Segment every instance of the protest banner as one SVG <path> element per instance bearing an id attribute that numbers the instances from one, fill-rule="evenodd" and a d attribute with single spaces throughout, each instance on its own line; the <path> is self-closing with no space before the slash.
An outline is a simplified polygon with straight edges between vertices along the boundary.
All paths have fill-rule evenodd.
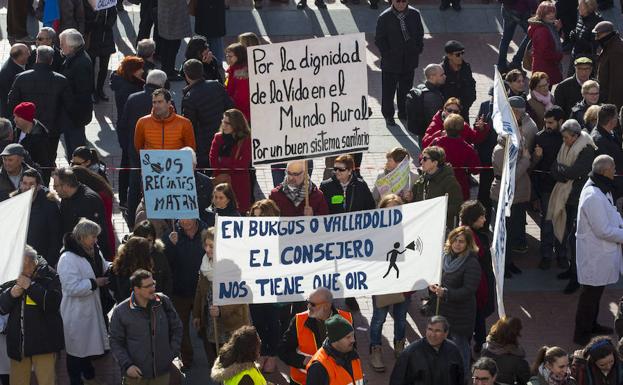
<path id="1" fill-rule="evenodd" d="M 382 197 L 388 194 L 398 194 L 404 190 L 408 189 L 412 184 L 410 178 L 411 177 L 410 170 L 410 157 L 406 156 L 399 164 L 396 168 L 389 173 L 377 179 L 375 185 L 381 197 Z"/>
<path id="2" fill-rule="evenodd" d="M 389 208 L 314 217 L 218 217 L 216 229 L 215 266 L 213 285 L 214 301 L 216 305 L 302 301 L 317 287 L 328 287 L 336 298 L 395 293 L 424 289 L 430 284 L 439 282 L 441 277 L 442 245 L 444 240 L 447 197 L 437 198 Z"/>
<path id="3" fill-rule="evenodd" d="M 515 172 L 520 142 L 517 124 L 515 117 L 509 103 L 503 81 L 496 65 L 494 78 L 493 123 L 494 128 L 499 135 L 506 138 L 503 168 L 500 184 L 500 189 L 494 225 L 494 234 L 491 249 L 493 270 L 496 278 L 496 289 L 498 312 L 500 319 L 506 315 L 503 301 L 503 291 L 506 249 L 506 217 L 510 216 L 510 208 L 514 199 L 515 185 Z"/>
<path id="4" fill-rule="evenodd" d="M 195 180 L 191 152 L 183 150 L 141 150 L 140 154 L 143 188 L 148 219 L 178 219 L 199 218 Z"/>
<path id="5" fill-rule="evenodd" d="M 0 243 L 3 247 L 0 247 L 0 284 L 16 279 L 22 271 L 24 248 L 26 240 L 29 222 L 32 199 L 34 189 L 27 191 L 0 203 Z"/>
<path id="6" fill-rule="evenodd" d="M 254 164 L 269 164 L 298 159 L 306 159 L 367 150 L 369 144 L 368 121 L 370 115 L 367 94 L 366 40 L 364 34 L 360 33 L 249 47 L 247 51 L 249 60 L 249 72 Z"/>
<path id="7" fill-rule="evenodd" d="M 89 0 L 89 3 L 94 10 L 97 11 L 103 10 L 109 8 L 116 6 L 117 2 L 117 0 Z"/>

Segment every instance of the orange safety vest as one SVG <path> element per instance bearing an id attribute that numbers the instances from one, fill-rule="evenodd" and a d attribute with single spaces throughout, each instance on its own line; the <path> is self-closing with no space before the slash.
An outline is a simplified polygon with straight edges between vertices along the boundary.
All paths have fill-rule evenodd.
<path id="1" fill-rule="evenodd" d="M 309 311 L 304 311 L 306 312 L 297 313 L 295 317 L 298 346 L 297 349 L 297 353 L 307 357 L 312 357 L 318 350 L 316 343 L 315 337 L 311 329 L 308 328 L 304 325 L 309 317 Z M 293 367 L 290 367 L 290 376 L 292 380 L 298 384 L 302 385 L 306 385 L 306 370 Z M 337 309 L 338 313 L 352 324 L 353 322 L 351 313 L 349 312 Z"/>
<path id="2" fill-rule="evenodd" d="M 337 364 L 333 357 L 331 357 L 323 347 L 316 352 L 307 366 L 308 369 L 312 363 L 317 361 L 322 364 L 327 372 L 329 379 L 329 385 L 364 385 L 363 377 L 363 373 L 360 359 L 358 358 L 351 361 L 352 373 L 353 371 L 352 377 L 350 374 L 345 368 Z"/>

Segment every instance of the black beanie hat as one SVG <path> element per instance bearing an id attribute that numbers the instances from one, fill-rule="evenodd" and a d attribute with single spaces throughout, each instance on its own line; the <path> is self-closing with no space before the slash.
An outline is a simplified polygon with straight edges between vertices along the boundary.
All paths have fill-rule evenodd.
<path id="1" fill-rule="evenodd" d="M 352 326 L 345 318 L 338 314 L 335 314 L 329 318 L 325 321 L 325 325 L 327 333 L 327 337 L 330 343 L 335 342 L 345 337 L 350 333 L 354 331 Z"/>

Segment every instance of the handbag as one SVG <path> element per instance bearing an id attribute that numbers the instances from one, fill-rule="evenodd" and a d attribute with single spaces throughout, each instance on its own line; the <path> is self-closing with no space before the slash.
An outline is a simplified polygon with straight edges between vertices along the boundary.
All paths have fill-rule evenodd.
<path id="1" fill-rule="evenodd" d="M 375 308 L 383 308 L 392 305 L 402 303 L 406 300 L 403 293 L 392 293 L 390 294 L 378 295 L 374 296 L 374 304 Z"/>

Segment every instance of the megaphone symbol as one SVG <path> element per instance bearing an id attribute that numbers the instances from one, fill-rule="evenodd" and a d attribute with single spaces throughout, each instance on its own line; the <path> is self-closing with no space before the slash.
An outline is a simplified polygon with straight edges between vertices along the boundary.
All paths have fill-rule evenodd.
<path id="1" fill-rule="evenodd" d="M 423 243 L 420 237 L 418 237 L 417 240 L 410 242 L 407 246 L 406 244 L 405 248 L 410 250 L 415 251 L 417 250 L 420 255 L 422 254 L 423 250 Z"/>

